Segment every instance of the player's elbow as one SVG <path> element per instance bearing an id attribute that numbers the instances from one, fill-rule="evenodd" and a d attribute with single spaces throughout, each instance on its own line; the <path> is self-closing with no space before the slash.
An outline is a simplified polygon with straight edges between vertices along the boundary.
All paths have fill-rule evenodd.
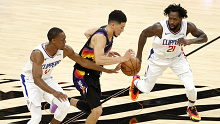
<path id="1" fill-rule="evenodd" d="M 145 39 L 147 38 L 147 34 L 145 30 L 143 30 L 140 35 L 140 38 Z"/>
<path id="2" fill-rule="evenodd" d="M 204 42 L 207 42 L 208 40 L 208 38 L 206 34 L 204 34 Z"/>
<path id="3" fill-rule="evenodd" d="M 84 31 L 84 35 L 85 35 L 88 40 L 90 36 L 87 30 L 85 33 Z"/>
<path id="4" fill-rule="evenodd" d="M 84 32 L 84 35 L 87 36 L 89 34 L 86 32 Z"/>

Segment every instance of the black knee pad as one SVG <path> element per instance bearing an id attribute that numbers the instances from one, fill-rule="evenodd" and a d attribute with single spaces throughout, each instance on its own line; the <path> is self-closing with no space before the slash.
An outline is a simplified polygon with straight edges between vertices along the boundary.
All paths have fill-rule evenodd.
<path id="1" fill-rule="evenodd" d="M 76 105 L 78 109 L 79 109 L 87 113 L 87 114 L 91 113 L 91 108 L 90 108 L 88 103 L 87 102 L 83 100 L 79 100 Z"/>

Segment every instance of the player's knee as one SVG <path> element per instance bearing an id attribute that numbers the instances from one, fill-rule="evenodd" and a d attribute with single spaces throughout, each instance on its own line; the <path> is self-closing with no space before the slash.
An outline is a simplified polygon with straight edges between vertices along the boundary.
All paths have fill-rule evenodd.
<path id="1" fill-rule="evenodd" d="M 63 103 L 59 104 L 58 108 L 55 113 L 54 116 L 55 119 L 61 122 L 65 117 L 67 114 L 70 108 L 70 104 L 69 101 L 64 101 L 66 102 L 61 102 Z"/>
<path id="2" fill-rule="evenodd" d="M 97 117 L 101 116 L 102 112 L 102 107 L 100 106 L 98 107 L 97 107 L 93 109 L 92 110 L 92 114 Z"/>
<path id="3" fill-rule="evenodd" d="M 42 116 L 43 115 L 34 115 L 36 116 L 31 116 L 31 121 L 30 119 L 31 124 L 39 124 L 41 120 Z"/>
<path id="4" fill-rule="evenodd" d="M 196 88 L 194 87 L 189 87 L 191 88 L 187 88 L 186 90 L 188 94 L 196 94 L 197 92 Z"/>
<path id="5" fill-rule="evenodd" d="M 63 110 L 68 111 L 70 109 L 70 105 L 69 101 L 65 101 L 64 103 L 63 101 L 62 108 Z"/>
<path id="6" fill-rule="evenodd" d="M 59 104 L 58 108 L 62 108 L 60 109 L 64 112 L 65 111 L 69 111 L 70 107 L 70 105 L 69 101 L 64 101 L 66 102 L 61 102 L 61 104 Z"/>

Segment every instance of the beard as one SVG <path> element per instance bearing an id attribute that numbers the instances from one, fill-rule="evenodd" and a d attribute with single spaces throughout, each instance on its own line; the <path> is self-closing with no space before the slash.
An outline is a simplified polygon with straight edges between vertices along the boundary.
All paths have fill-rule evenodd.
<path id="1" fill-rule="evenodd" d="M 170 25 L 169 23 L 169 27 L 172 31 L 174 31 L 179 27 L 181 22 L 180 22 L 176 25 Z M 173 28 L 170 27 L 171 26 L 173 26 Z"/>

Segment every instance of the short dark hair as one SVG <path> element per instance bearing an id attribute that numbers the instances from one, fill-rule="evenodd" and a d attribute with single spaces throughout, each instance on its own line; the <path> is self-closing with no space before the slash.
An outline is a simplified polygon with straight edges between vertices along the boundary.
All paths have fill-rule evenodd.
<path id="1" fill-rule="evenodd" d="M 59 28 L 55 27 L 52 28 L 48 31 L 48 32 L 47 36 L 49 41 L 50 41 L 60 34 L 61 33 L 64 31 Z"/>
<path id="2" fill-rule="evenodd" d="M 109 25 L 112 21 L 114 21 L 120 24 L 123 22 L 127 22 L 127 18 L 125 14 L 120 10 L 116 10 L 112 11 L 109 15 L 108 22 Z"/>
<path id="3" fill-rule="evenodd" d="M 171 10 L 173 12 L 178 12 L 179 13 L 179 17 L 187 18 L 188 17 L 187 14 L 187 9 L 186 11 L 183 7 L 182 8 L 180 4 L 176 5 L 177 4 L 171 4 L 164 10 L 164 14 L 165 16 L 169 14 Z"/>

